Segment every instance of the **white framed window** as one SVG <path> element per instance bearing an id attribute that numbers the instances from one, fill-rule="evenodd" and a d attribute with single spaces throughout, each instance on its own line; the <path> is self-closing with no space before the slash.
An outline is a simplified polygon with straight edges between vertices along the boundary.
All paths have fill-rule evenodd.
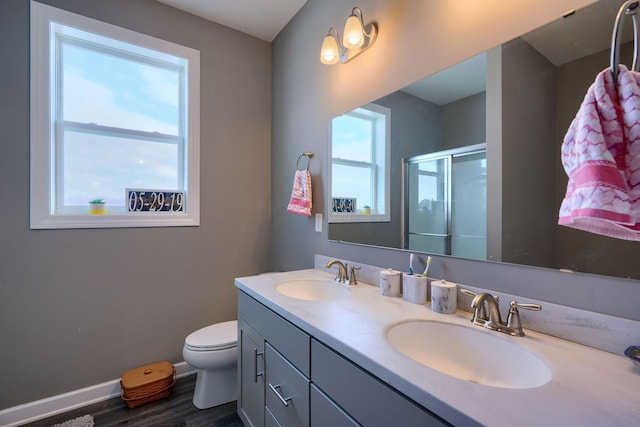
<path id="1" fill-rule="evenodd" d="M 390 220 L 390 124 L 391 110 L 376 104 L 369 104 L 332 119 L 330 127 L 331 142 L 329 152 L 331 163 L 329 178 L 329 188 L 328 219 L 329 223 L 348 222 L 386 222 Z"/>
<path id="2" fill-rule="evenodd" d="M 199 51 L 31 1 L 31 228 L 91 228 L 114 227 L 199 226 Z M 130 211 L 126 189 L 181 192 L 179 208 L 146 212 Z M 99 215 L 89 213 L 89 200 L 100 199 L 107 203 Z"/>

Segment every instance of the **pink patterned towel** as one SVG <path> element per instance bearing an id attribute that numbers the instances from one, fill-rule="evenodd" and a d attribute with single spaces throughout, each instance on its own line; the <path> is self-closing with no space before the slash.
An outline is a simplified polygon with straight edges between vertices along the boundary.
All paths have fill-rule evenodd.
<path id="1" fill-rule="evenodd" d="M 640 73 L 629 71 L 624 65 L 620 65 L 617 91 L 610 68 L 599 73 L 594 83 L 589 89 L 578 112 L 565 137 L 562 147 L 562 164 L 569 178 L 566 195 L 560 207 L 559 224 L 607 236 L 628 240 L 640 240 Z"/>
<path id="2" fill-rule="evenodd" d="M 296 170 L 290 202 L 287 211 L 296 214 L 300 214 L 311 217 L 312 201 L 311 177 L 308 170 Z"/>

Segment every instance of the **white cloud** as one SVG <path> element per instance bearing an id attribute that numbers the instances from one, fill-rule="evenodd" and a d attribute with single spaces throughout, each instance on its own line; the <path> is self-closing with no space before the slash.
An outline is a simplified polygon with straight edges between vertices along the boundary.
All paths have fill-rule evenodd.
<path id="1" fill-rule="evenodd" d="M 105 85 L 92 81 L 74 73 L 67 71 L 65 75 L 66 86 L 64 96 L 65 119 L 81 122 L 148 131 L 154 131 L 166 134 L 177 134 L 178 130 L 174 125 L 158 120 L 141 113 L 135 113 L 121 109 L 117 105 L 115 94 Z M 161 92 L 165 89 L 157 88 L 157 92 Z"/>
<path id="2" fill-rule="evenodd" d="M 176 100 L 178 99 L 179 91 L 178 80 L 175 74 L 170 74 L 168 71 L 159 69 L 154 67 L 144 66 L 137 67 L 144 82 L 144 84 L 140 89 L 152 100 L 163 103 L 170 106 L 176 106 Z"/>

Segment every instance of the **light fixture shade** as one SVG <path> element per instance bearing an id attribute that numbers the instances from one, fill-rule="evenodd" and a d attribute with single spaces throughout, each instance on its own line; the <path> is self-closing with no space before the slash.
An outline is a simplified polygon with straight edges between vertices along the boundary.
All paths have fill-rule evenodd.
<path id="1" fill-rule="evenodd" d="M 327 34 L 324 39 L 322 45 L 320 58 L 322 63 L 327 64 L 335 64 L 339 62 L 339 50 L 338 43 L 335 37 L 331 34 Z"/>
<path id="2" fill-rule="evenodd" d="M 363 19 L 362 12 L 358 7 L 354 7 L 351 14 L 346 21 L 343 36 L 343 41 L 340 40 L 340 35 L 335 27 L 331 27 L 328 32 L 323 41 L 320 54 L 320 59 L 322 63 L 327 64 L 346 63 L 359 55 L 372 46 L 376 39 L 377 35 L 377 26 L 374 21 L 365 27 Z"/>
<path id="3" fill-rule="evenodd" d="M 344 43 L 347 48 L 360 48 L 364 43 L 364 29 L 360 19 L 354 14 L 351 14 L 347 20 L 345 26 L 343 39 Z"/>

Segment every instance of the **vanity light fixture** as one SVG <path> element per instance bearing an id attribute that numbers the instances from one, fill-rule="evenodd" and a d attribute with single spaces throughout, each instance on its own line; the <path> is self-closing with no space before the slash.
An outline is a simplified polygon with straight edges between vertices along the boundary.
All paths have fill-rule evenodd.
<path id="1" fill-rule="evenodd" d="M 335 27 L 331 27 L 326 35 L 322 44 L 320 58 L 322 63 L 327 64 L 346 63 L 370 47 L 375 41 L 377 34 L 377 27 L 375 23 L 371 23 L 365 27 L 363 20 L 362 12 L 360 8 L 354 7 L 346 22 L 343 35 L 344 45 L 341 43 L 339 34 Z"/>

